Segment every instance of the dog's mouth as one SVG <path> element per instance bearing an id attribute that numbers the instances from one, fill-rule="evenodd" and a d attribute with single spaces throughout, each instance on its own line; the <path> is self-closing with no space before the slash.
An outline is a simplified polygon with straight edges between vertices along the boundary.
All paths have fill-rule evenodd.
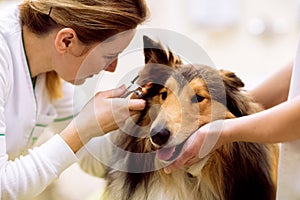
<path id="1" fill-rule="evenodd" d="M 175 146 L 171 147 L 163 147 L 158 149 L 156 154 L 157 154 L 158 159 L 166 161 L 170 161 L 174 160 L 179 156 L 184 145 L 186 141 L 186 140 L 181 143 Z"/>

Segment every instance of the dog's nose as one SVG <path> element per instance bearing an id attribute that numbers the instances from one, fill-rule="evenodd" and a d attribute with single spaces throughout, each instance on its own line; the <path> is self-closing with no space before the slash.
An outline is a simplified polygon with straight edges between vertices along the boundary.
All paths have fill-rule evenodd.
<path id="1" fill-rule="evenodd" d="M 169 130 L 165 128 L 163 129 L 162 129 L 158 131 L 154 129 L 152 130 L 150 134 L 151 134 L 151 138 L 153 142 L 154 143 L 160 146 L 161 146 L 167 143 L 168 139 L 169 139 L 171 134 Z"/>

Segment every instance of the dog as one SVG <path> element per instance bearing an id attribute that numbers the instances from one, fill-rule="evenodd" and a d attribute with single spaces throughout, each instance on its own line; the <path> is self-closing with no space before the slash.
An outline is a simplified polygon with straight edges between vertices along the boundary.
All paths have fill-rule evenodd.
<path id="1" fill-rule="evenodd" d="M 181 169 L 169 174 L 164 174 L 163 167 L 175 160 L 181 152 L 183 146 L 192 133 L 205 124 L 220 119 L 227 119 L 244 116 L 261 111 L 263 108 L 252 99 L 243 89 L 244 83 L 232 72 L 224 70 L 218 70 L 208 66 L 183 64 L 182 60 L 159 42 L 155 41 L 144 35 L 144 46 L 145 66 L 139 73 L 138 83 L 142 86 L 142 97 L 132 93 L 131 98 L 141 98 L 147 101 L 146 108 L 139 114 L 132 117 L 122 128 L 111 134 L 110 139 L 118 150 L 112 149 L 108 156 L 109 163 L 101 167 L 103 178 L 107 180 L 107 185 L 102 199 L 111 200 L 207 200 L 275 200 L 276 188 L 276 178 L 278 151 L 278 146 L 271 144 L 262 144 L 242 142 L 235 142 L 224 145 L 211 152 L 197 163 L 190 167 Z M 124 167 L 116 167 L 118 162 Z"/>

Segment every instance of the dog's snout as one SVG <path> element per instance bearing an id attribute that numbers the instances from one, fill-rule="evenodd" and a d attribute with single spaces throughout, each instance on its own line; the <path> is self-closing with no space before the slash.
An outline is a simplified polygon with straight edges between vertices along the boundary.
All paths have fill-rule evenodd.
<path id="1" fill-rule="evenodd" d="M 151 136 L 152 142 L 160 146 L 161 146 L 167 143 L 168 139 L 169 139 L 171 134 L 169 130 L 165 128 L 160 130 L 155 130 L 155 129 L 150 132 Z"/>

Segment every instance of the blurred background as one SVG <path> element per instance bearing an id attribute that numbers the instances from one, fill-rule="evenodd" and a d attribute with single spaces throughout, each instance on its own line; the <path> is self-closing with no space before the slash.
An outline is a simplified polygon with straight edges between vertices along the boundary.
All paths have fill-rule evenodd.
<path id="1" fill-rule="evenodd" d="M 246 89 L 250 89 L 258 84 L 276 70 L 290 62 L 294 59 L 297 47 L 300 23 L 300 0 L 148 0 L 148 4 L 151 12 L 151 18 L 140 28 L 155 28 L 166 29 L 183 35 L 201 46 L 213 62 L 217 68 L 222 68 L 230 70 L 234 72 L 243 80 L 246 85 Z M 73 165 L 60 176 L 59 180 L 55 181 L 38 199 L 54 200 L 59 199 L 74 200 L 97 199 L 105 183 L 103 180 L 88 175 L 80 170 L 77 165 Z M 103 73 L 86 82 L 85 85 L 78 87 L 79 90 L 83 90 L 88 98 L 95 92 L 95 88 L 102 90 L 115 87 L 126 70 L 130 72 L 130 66 L 137 62 L 141 63 L 143 59 L 142 56 L 133 60 L 124 59 L 120 59 L 119 66 L 115 74 L 109 74 Z M 3 9 L 3 5 L 10 1 L 1 1 L 0 9 Z M 99 85 L 100 78 L 102 84 Z"/>
<path id="2" fill-rule="evenodd" d="M 165 0 L 161 1 L 157 0 L 148 1 L 152 15 L 150 22 L 151 26 L 169 29 L 183 34 L 195 41 L 204 49 L 218 68 L 225 68 L 233 71 L 244 80 L 248 88 L 252 87 L 256 85 L 267 76 L 278 68 L 293 60 L 296 51 L 299 33 L 300 7 L 300 1 L 294 0 Z"/>

